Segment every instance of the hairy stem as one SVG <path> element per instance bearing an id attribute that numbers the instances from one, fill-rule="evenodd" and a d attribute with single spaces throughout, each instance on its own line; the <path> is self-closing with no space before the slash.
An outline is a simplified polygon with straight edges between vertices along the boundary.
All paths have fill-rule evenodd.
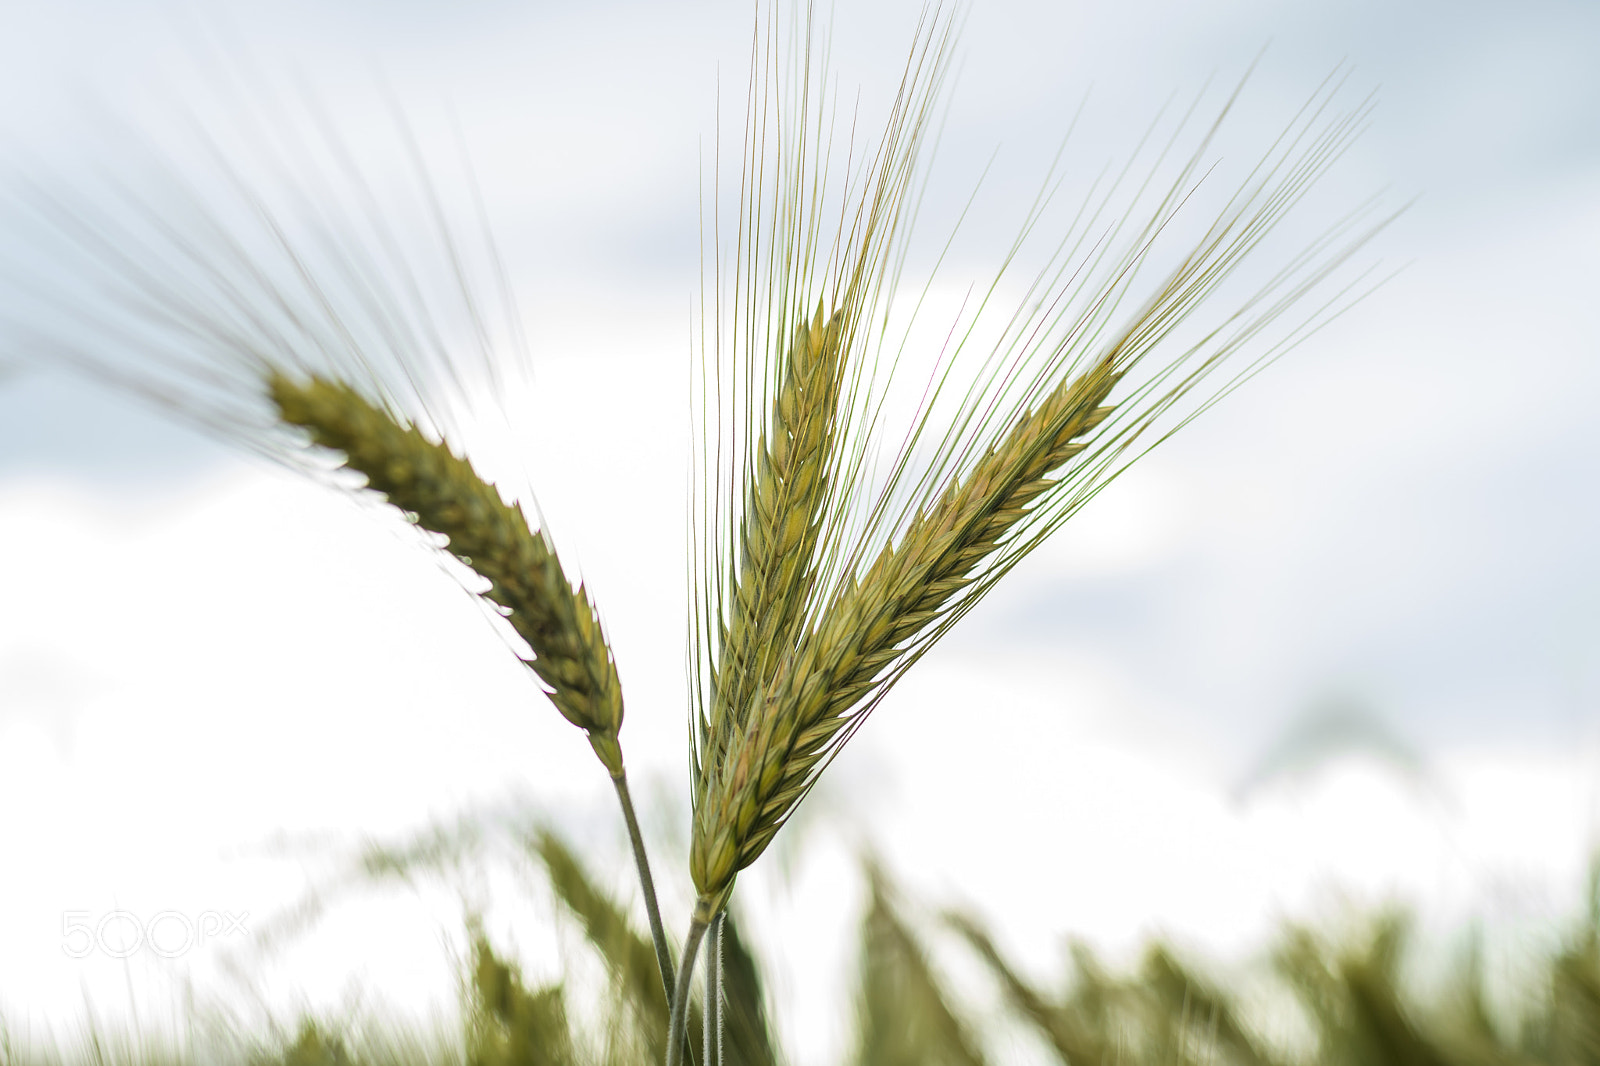
<path id="1" fill-rule="evenodd" d="M 671 957 L 644 842 L 624 770 L 619 768 L 612 779 L 625 820 L 643 894 L 652 938 L 666 1000 L 670 1004 L 674 999 L 674 983 Z"/>
<path id="2" fill-rule="evenodd" d="M 695 962 L 701 942 L 709 926 L 709 919 L 702 916 L 702 908 L 697 904 L 685 941 L 670 1013 L 666 1058 L 666 1066 L 681 1066 L 687 1041 L 687 1016 Z"/>
<path id="3" fill-rule="evenodd" d="M 725 918 L 724 914 L 713 919 L 707 932 L 707 955 L 705 964 L 706 980 L 706 993 L 704 1016 L 703 1058 L 706 1066 L 721 1066 L 722 1060 L 723 1015 L 722 992 L 722 929 Z"/>

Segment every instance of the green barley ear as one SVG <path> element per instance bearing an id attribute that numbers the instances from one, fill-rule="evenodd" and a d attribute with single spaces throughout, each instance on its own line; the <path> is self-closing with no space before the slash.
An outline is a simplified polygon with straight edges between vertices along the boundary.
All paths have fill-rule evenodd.
<path id="1" fill-rule="evenodd" d="M 533 1062 L 555 1066 L 573 1066 L 582 1061 L 574 1049 L 563 981 L 528 990 L 518 966 L 499 957 L 481 932 L 474 939 L 470 989 L 474 1017 L 468 1031 L 467 1060 L 473 1066 L 513 1066 Z"/>
<path id="2" fill-rule="evenodd" d="M 898 240 L 914 213 L 916 156 L 949 64 L 950 19 L 935 15 L 924 24 L 909 58 L 885 133 L 842 181 L 838 203 L 821 194 L 832 130 L 823 78 L 805 62 L 785 71 L 779 47 L 769 41 L 746 120 L 744 196 L 729 293 L 716 289 L 719 334 L 703 363 L 729 407 L 707 415 L 712 437 L 728 432 L 733 443 L 707 444 L 707 452 L 738 456 L 730 471 L 707 466 L 706 528 L 694 551 L 701 579 L 691 674 L 696 702 L 692 873 L 707 917 L 719 910 L 735 868 L 718 852 L 719 790 L 728 780 L 733 747 L 760 713 L 765 692 L 786 669 L 837 573 L 841 517 L 862 467 L 863 347 L 871 343 L 871 325 L 886 309 L 879 296 L 897 268 Z"/>
<path id="3" fill-rule="evenodd" d="M 740 524 L 740 561 L 713 685 L 707 741 L 714 746 L 700 756 L 710 767 L 721 760 L 720 744 L 747 715 L 749 702 L 775 671 L 777 663 L 796 637 L 815 575 L 814 558 L 829 488 L 829 467 L 837 433 L 837 418 L 843 377 L 840 357 L 845 326 L 843 310 L 825 320 L 821 301 L 812 320 L 798 325 L 779 369 L 779 377 L 766 428 L 758 442 Z"/>
<path id="4" fill-rule="evenodd" d="M 1102 1019 L 1077 1009 L 1074 1001 L 1054 1002 L 1028 980 L 1001 952 L 985 929 L 970 915 L 957 914 L 948 917 L 948 921 L 973 949 L 997 981 L 1005 1004 L 1016 1014 L 1028 1022 L 1053 1049 L 1062 1062 L 1074 1064 L 1112 1061 L 1115 1057 L 1113 1045 L 1107 1040 Z M 1089 990 L 1090 994 L 1100 989 L 1095 980 L 1096 970 L 1080 974 L 1079 991 Z"/>
<path id="5" fill-rule="evenodd" d="M 817 437 L 815 479 L 795 478 L 807 491 L 779 491 L 766 463 L 781 415 L 796 410 L 793 373 L 746 376 L 747 388 L 715 388 L 724 407 L 706 420 L 718 455 L 759 456 L 743 476 L 708 469 L 709 520 L 697 546 L 701 598 L 695 646 L 699 736 L 690 866 L 698 896 L 693 924 L 707 926 L 724 907 L 739 872 L 758 859 L 828 764 L 899 678 L 1022 559 L 1138 457 L 1362 296 L 1351 289 L 1320 295 L 1326 281 L 1387 222 L 1364 204 L 1273 265 L 1264 242 L 1360 133 L 1371 104 L 1336 113 L 1337 78 L 1324 83 L 1192 238 L 1172 224 L 1211 175 L 1206 155 L 1231 99 L 1188 157 L 1160 148 L 1141 176 L 1131 161 L 1110 192 L 1097 191 L 1052 246 L 1015 306 L 1002 306 L 1003 283 L 1042 217 L 1054 173 L 995 277 L 951 327 L 923 401 L 897 441 L 885 425 L 895 360 L 916 334 L 890 335 L 910 218 L 903 211 L 947 65 L 952 31 L 947 14 L 935 13 L 920 29 L 882 138 L 842 196 L 830 193 L 826 141 L 805 134 L 815 125 L 809 27 L 798 31 L 782 78 L 759 66 L 748 121 L 730 313 L 724 310 L 719 266 L 716 371 L 763 339 L 762 322 L 786 321 L 820 275 L 847 323 L 828 362 L 843 384 L 826 448 Z M 753 566 L 750 544 L 793 544 L 795 554 Z M 1254 288 L 1224 289 L 1245 261 L 1268 267 Z M 1230 379 L 1201 389 L 1231 359 Z M 819 203 L 843 221 L 830 234 Z M 729 448 L 721 435 L 732 432 L 746 442 Z M 1175 266 L 1155 267 L 1155 247 Z"/>
<path id="6" fill-rule="evenodd" d="M 545 536 L 531 528 L 519 504 L 506 504 L 495 487 L 478 476 L 470 463 L 393 416 L 348 385 L 314 376 L 303 382 L 273 372 L 266 385 L 283 421 L 308 430 L 315 443 L 344 453 L 344 465 L 365 475 L 369 486 L 427 531 L 447 537 L 449 551 L 492 585 L 481 595 L 505 610 L 507 620 L 534 653 L 528 664 L 561 714 L 586 732 L 592 747 L 614 778 L 624 771 L 618 735 L 624 714 L 620 685 L 611 651 L 582 587 L 572 588 Z"/>
<path id="7" fill-rule="evenodd" d="M 1089 447 L 1083 440 L 1112 412 L 1103 402 L 1119 378 L 1107 363 L 1062 385 L 1037 411 L 1027 412 L 966 477 L 948 487 L 927 514 L 917 514 L 897 544 L 887 545 L 861 578 L 844 586 L 763 692 L 759 704 L 734 738 L 702 803 L 706 838 L 700 845 L 697 887 L 713 898 L 724 896 L 736 872 L 751 864 L 768 846 L 850 722 L 849 709 L 869 698 L 883 675 L 924 630 L 937 625 L 950 602 L 980 575 L 984 563 L 1053 483 L 1050 475 Z"/>
<path id="8" fill-rule="evenodd" d="M 218 435 L 305 474 L 327 473 L 291 426 L 308 430 L 314 443 L 336 450 L 400 511 L 448 542 L 448 549 L 489 583 L 484 593 L 532 651 L 527 664 L 562 714 L 584 730 L 611 778 L 632 844 L 665 996 L 673 994 L 671 961 L 619 741 L 624 706 L 612 653 L 584 590 L 569 582 L 547 539 L 455 450 L 493 422 L 509 427 L 507 401 L 526 379 L 527 351 L 507 271 L 490 234 L 469 163 L 451 184 L 476 207 L 479 226 L 461 231 L 417 132 L 398 115 L 383 181 L 376 181 L 320 106 L 288 108 L 272 92 L 224 99 L 223 110 L 168 150 L 125 137 L 106 181 L 76 188 L 72 181 L 24 181 L 24 221 L 41 245 L 44 282 L 31 293 L 18 322 L 0 315 L 0 347 L 13 332 L 32 357 L 78 366 Z"/>
<path id="9" fill-rule="evenodd" d="M 909 924 L 892 885 L 880 868 L 870 862 L 867 867 L 870 901 L 860 929 L 860 969 L 856 1011 L 858 1028 L 855 1062 L 859 1066 L 879 1066 L 883 1064 L 934 1064 L 938 1066 L 984 1066 L 986 1061 L 975 1029 L 962 1015 L 956 995 L 933 966 L 924 944 Z"/>
<path id="10" fill-rule="evenodd" d="M 669 1005 L 657 975 L 652 943 L 636 931 L 625 907 L 600 887 L 567 842 L 548 829 L 537 831 L 525 841 L 529 852 L 543 864 L 553 893 L 581 927 L 588 942 L 607 967 L 619 1011 L 625 1011 L 628 1019 L 613 1018 L 612 1025 L 629 1025 L 653 1062 L 662 1056 Z"/>
<path id="11" fill-rule="evenodd" d="M 1278 1056 L 1247 1021 L 1238 1001 L 1227 988 L 1193 971 L 1178 960 L 1167 945 L 1155 944 L 1147 950 L 1142 968 L 1142 982 L 1170 1018 L 1198 1018 L 1203 1020 L 1213 1046 L 1222 1053 L 1223 1060 L 1245 1066 L 1283 1066 Z"/>

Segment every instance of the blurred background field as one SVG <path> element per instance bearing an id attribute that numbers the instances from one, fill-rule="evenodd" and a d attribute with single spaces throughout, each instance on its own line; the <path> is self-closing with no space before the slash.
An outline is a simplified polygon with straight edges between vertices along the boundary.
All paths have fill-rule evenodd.
<path id="1" fill-rule="evenodd" d="M 1143 945 L 1135 963 L 1111 964 L 1090 943 L 1073 937 L 1050 974 L 1029 973 L 972 911 L 936 909 L 906 897 L 875 857 L 863 857 L 867 893 L 854 935 L 845 1037 L 835 1061 L 869 1064 L 1098 1063 L 1266 1066 L 1472 1066 L 1592 1063 L 1600 1059 L 1600 876 L 1591 876 L 1586 912 L 1541 946 L 1490 944 L 1479 926 L 1448 943 L 1418 944 L 1413 916 L 1396 909 L 1345 914 L 1316 928 L 1286 922 L 1255 957 L 1222 965 L 1156 939 Z M 461 1063 L 471 1066 L 555 1066 L 660 1062 L 668 1009 L 648 935 L 635 928 L 626 899 L 613 895 L 565 839 L 545 825 L 501 812 L 432 828 L 397 845 L 369 845 L 313 890 L 256 944 L 265 956 L 311 929 L 340 895 L 370 896 L 388 886 L 452 881 L 463 894 L 464 918 L 453 946 L 459 1008 L 424 1022 L 357 997 L 333 1007 L 250 1015 L 209 996 L 190 1001 L 181 1017 L 125 1028 L 94 1022 L 68 1035 L 0 1029 L 0 1050 L 8 1064 L 245 1062 L 258 1066 Z M 788 1063 L 764 963 L 748 942 L 736 910 L 723 925 L 724 1019 L 718 1060 L 734 1066 Z M 555 971 L 519 960 L 515 944 L 485 919 L 482 875 L 490 868 L 520 873 L 526 896 L 544 900 L 542 931 L 566 933 Z M 696 1061 L 704 1061 L 701 998 L 690 1009 Z"/>
<path id="2" fill-rule="evenodd" d="M 1077 1041 L 1079 1060 L 1195 1061 L 1595 1062 L 1592 857 L 1600 751 L 1596 463 L 1600 131 L 1593 4 L 1277 3 L 1065 5 L 993 0 L 971 4 L 941 156 L 954 170 L 949 197 L 1000 148 L 985 201 L 1003 209 L 1025 193 L 1087 90 L 1091 123 L 1078 149 L 1093 172 L 1175 92 L 1236 77 L 1270 38 L 1232 144 L 1250 146 L 1341 59 L 1381 106 L 1341 173 L 1352 200 L 1384 184 L 1417 203 L 1374 249 L 1404 273 L 1111 487 L 912 672 L 842 758 L 769 869 L 740 882 L 741 933 L 762 968 L 764 1005 L 789 1062 L 846 1061 L 866 1039 L 877 1062 L 953 1055 L 893 1043 L 946 1025 L 907 939 L 922 944 L 947 1004 L 991 1061 L 1050 1061 L 1051 1039 Z M 607 895 L 634 914 L 622 833 L 580 737 L 553 715 L 450 577 L 373 515 L 76 378 L 6 369 L 0 388 L 0 1007 L 11 1044 L 181 1030 L 194 1018 L 238 1019 L 270 1048 L 295 1045 L 300 1016 L 319 1020 L 295 1062 L 375 1055 L 374 1026 L 461 1049 L 460 1003 L 524 1020 L 479 1018 L 479 1062 L 514 1061 L 515 1026 L 556 1010 L 548 985 L 563 975 L 592 1003 L 605 966 L 518 834 L 553 825 Z M 7 176 L 96 165 L 98 100 L 140 121 L 168 109 L 217 38 L 273 69 L 294 69 L 337 116 L 383 114 L 382 83 L 425 131 L 460 125 L 529 329 L 538 393 L 525 436 L 542 511 L 601 605 L 630 697 L 625 744 L 650 821 L 668 914 L 685 911 L 684 503 L 690 322 L 698 284 L 698 195 L 718 112 L 738 110 L 752 13 L 745 3 L 128 5 L 75 1 L 11 11 L 0 53 L 0 132 Z M 464 813 L 492 839 L 491 855 L 341 895 L 305 930 L 276 924 L 311 892 L 344 881 L 366 841 L 399 841 Z M 67 915 L 95 924 L 112 914 L 248 915 L 241 930 L 175 956 L 65 953 Z M 841 83 L 880 93 L 919 8 L 887 0 L 833 14 Z M 1038 1003 L 941 914 L 973 915 Z M 1292 1020 L 1257 1044 L 1228 1036 L 1231 1012 Z M 519 967 L 514 982 L 478 954 L 463 913 L 479 914 L 490 950 Z M 571 1008 L 580 1045 L 605 1029 L 602 1015 Z M 874 855 L 898 893 L 877 893 L 861 855 Z M 1491 1005 L 1479 1012 L 1466 980 L 1480 971 Z M 956 258 L 953 285 L 985 264 Z M 1189 989 L 1166 958 L 1207 982 Z M 952 766 L 982 766 L 950 788 Z"/>

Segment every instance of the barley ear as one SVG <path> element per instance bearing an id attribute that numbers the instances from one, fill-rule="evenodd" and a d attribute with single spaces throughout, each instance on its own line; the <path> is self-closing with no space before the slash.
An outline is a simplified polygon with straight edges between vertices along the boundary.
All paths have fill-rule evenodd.
<path id="1" fill-rule="evenodd" d="M 887 546 L 859 580 L 847 582 L 764 690 L 748 721 L 734 729 L 724 761 L 714 769 L 695 821 L 690 867 L 697 889 L 714 914 L 724 905 L 736 874 L 759 857 L 812 784 L 826 759 L 848 735 L 854 708 L 866 701 L 919 640 L 938 628 L 952 599 L 975 578 L 1036 500 L 1053 485 L 1050 475 L 1086 449 L 1084 440 L 1111 412 L 1104 402 L 1118 378 L 1109 356 L 1092 370 L 1062 384 L 1036 409 L 1020 416 L 998 445 L 948 488 L 926 514 L 916 515 L 896 544 Z"/>
<path id="2" fill-rule="evenodd" d="M 813 321 L 799 324 L 781 364 L 768 424 L 756 447 L 740 525 L 740 566 L 727 606 L 728 618 L 716 671 L 707 749 L 701 752 L 702 774 L 719 760 L 729 732 L 747 717 L 749 702 L 771 677 L 782 654 L 793 644 L 815 574 L 814 558 L 829 488 L 829 468 L 835 440 L 841 385 L 845 315 L 841 309 L 826 320 L 820 300 Z"/>
<path id="3" fill-rule="evenodd" d="M 618 735 L 624 712 L 613 656 L 583 588 L 573 589 L 543 534 L 531 528 L 519 504 L 506 504 L 495 487 L 478 476 L 469 462 L 395 417 L 348 385 L 314 375 L 301 382 L 273 372 L 266 384 L 283 422 L 307 429 L 315 443 L 344 453 L 344 465 L 365 475 L 368 485 L 423 528 L 448 538 L 448 550 L 492 585 L 482 595 L 505 610 L 508 622 L 534 653 L 528 664 L 563 717 L 585 730 L 596 753 L 615 779 L 624 772 Z"/>

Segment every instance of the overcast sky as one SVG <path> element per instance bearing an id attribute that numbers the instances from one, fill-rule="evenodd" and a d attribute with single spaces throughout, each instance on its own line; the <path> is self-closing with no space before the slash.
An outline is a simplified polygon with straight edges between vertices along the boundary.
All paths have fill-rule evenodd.
<path id="1" fill-rule="evenodd" d="M 1127 148 L 1169 96 L 1235 80 L 1267 44 L 1227 149 L 1255 150 L 1337 64 L 1349 64 L 1349 99 L 1377 90 L 1373 124 L 1332 179 L 1332 198 L 1417 201 L 1368 251 L 1400 275 L 1135 468 L 1022 567 L 905 680 L 834 768 L 794 879 L 752 877 L 743 891 L 776 953 L 800 931 L 821 944 L 778 985 L 796 1018 L 828 1018 L 827 999 L 802 977 L 841 964 L 856 894 L 846 875 L 856 843 L 870 840 L 932 900 L 970 899 L 1046 974 L 1056 955 L 1038 931 L 1079 932 L 1121 946 L 1156 928 L 1231 951 L 1255 943 L 1279 913 L 1307 913 L 1331 886 L 1525 917 L 1570 907 L 1592 838 L 1600 696 L 1600 457 L 1593 413 L 1600 395 L 1600 67 L 1600 9 L 1589 3 L 971 2 L 939 162 L 958 177 L 930 192 L 929 216 L 947 223 L 970 175 L 999 150 L 975 225 L 948 272 L 958 288 L 1009 240 L 1006 210 L 1028 195 L 1087 91 L 1082 175 Z M 121 995 L 122 964 L 60 954 L 62 912 L 272 911 L 302 885 L 297 865 L 245 857 L 276 831 L 395 834 L 468 805 L 524 795 L 586 832 L 626 886 L 604 781 L 580 736 L 544 705 L 468 596 L 408 538 L 349 501 L 70 376 L 30 370 L 0 377 L 0 850 L 25 877 L 0 888 L 0 1011 L 72 1018 L 85 988 Z M 627 757 L 650 791 L 683 795 L 683 529 L 691 314 L 698 300 L 702 177 L 713 165 L 719 85 L 725 117 L 741 106 L 752 11 L 747 4 L 404 2 L 182 7 L 72 2 L 9 11 L 0 53 L 0 133 L 7 182 L 110 170 L 101 107 L 160 127 L 217 56 L 259 64 L 277 84 L 302 76 L 329 113 L 365 132 L 388 90 L 423 131 L 459 124 L 529 333 L 538 417 L 521 431 L 541 508 L 602 607 L 628 692 Z M 834 17 L 833 66 L 844 96 L 874 116 L 916 22 L 917 4 L 874 1 Z M 369 941 L 330 956 L 406 1004 L 451 994 L 424 965 L 448 906 L 389 922 L 383 967 Z M 273 970 L 273 995 L 339 998 L 348 971 Z M 688 909 L 682 867 L 666 854 L 670 922 Z M 827 1034 L 796 1038 L 804 1057 L 831 1048 Z M 150 969 L 160 989 L 189 961 Z"/>

